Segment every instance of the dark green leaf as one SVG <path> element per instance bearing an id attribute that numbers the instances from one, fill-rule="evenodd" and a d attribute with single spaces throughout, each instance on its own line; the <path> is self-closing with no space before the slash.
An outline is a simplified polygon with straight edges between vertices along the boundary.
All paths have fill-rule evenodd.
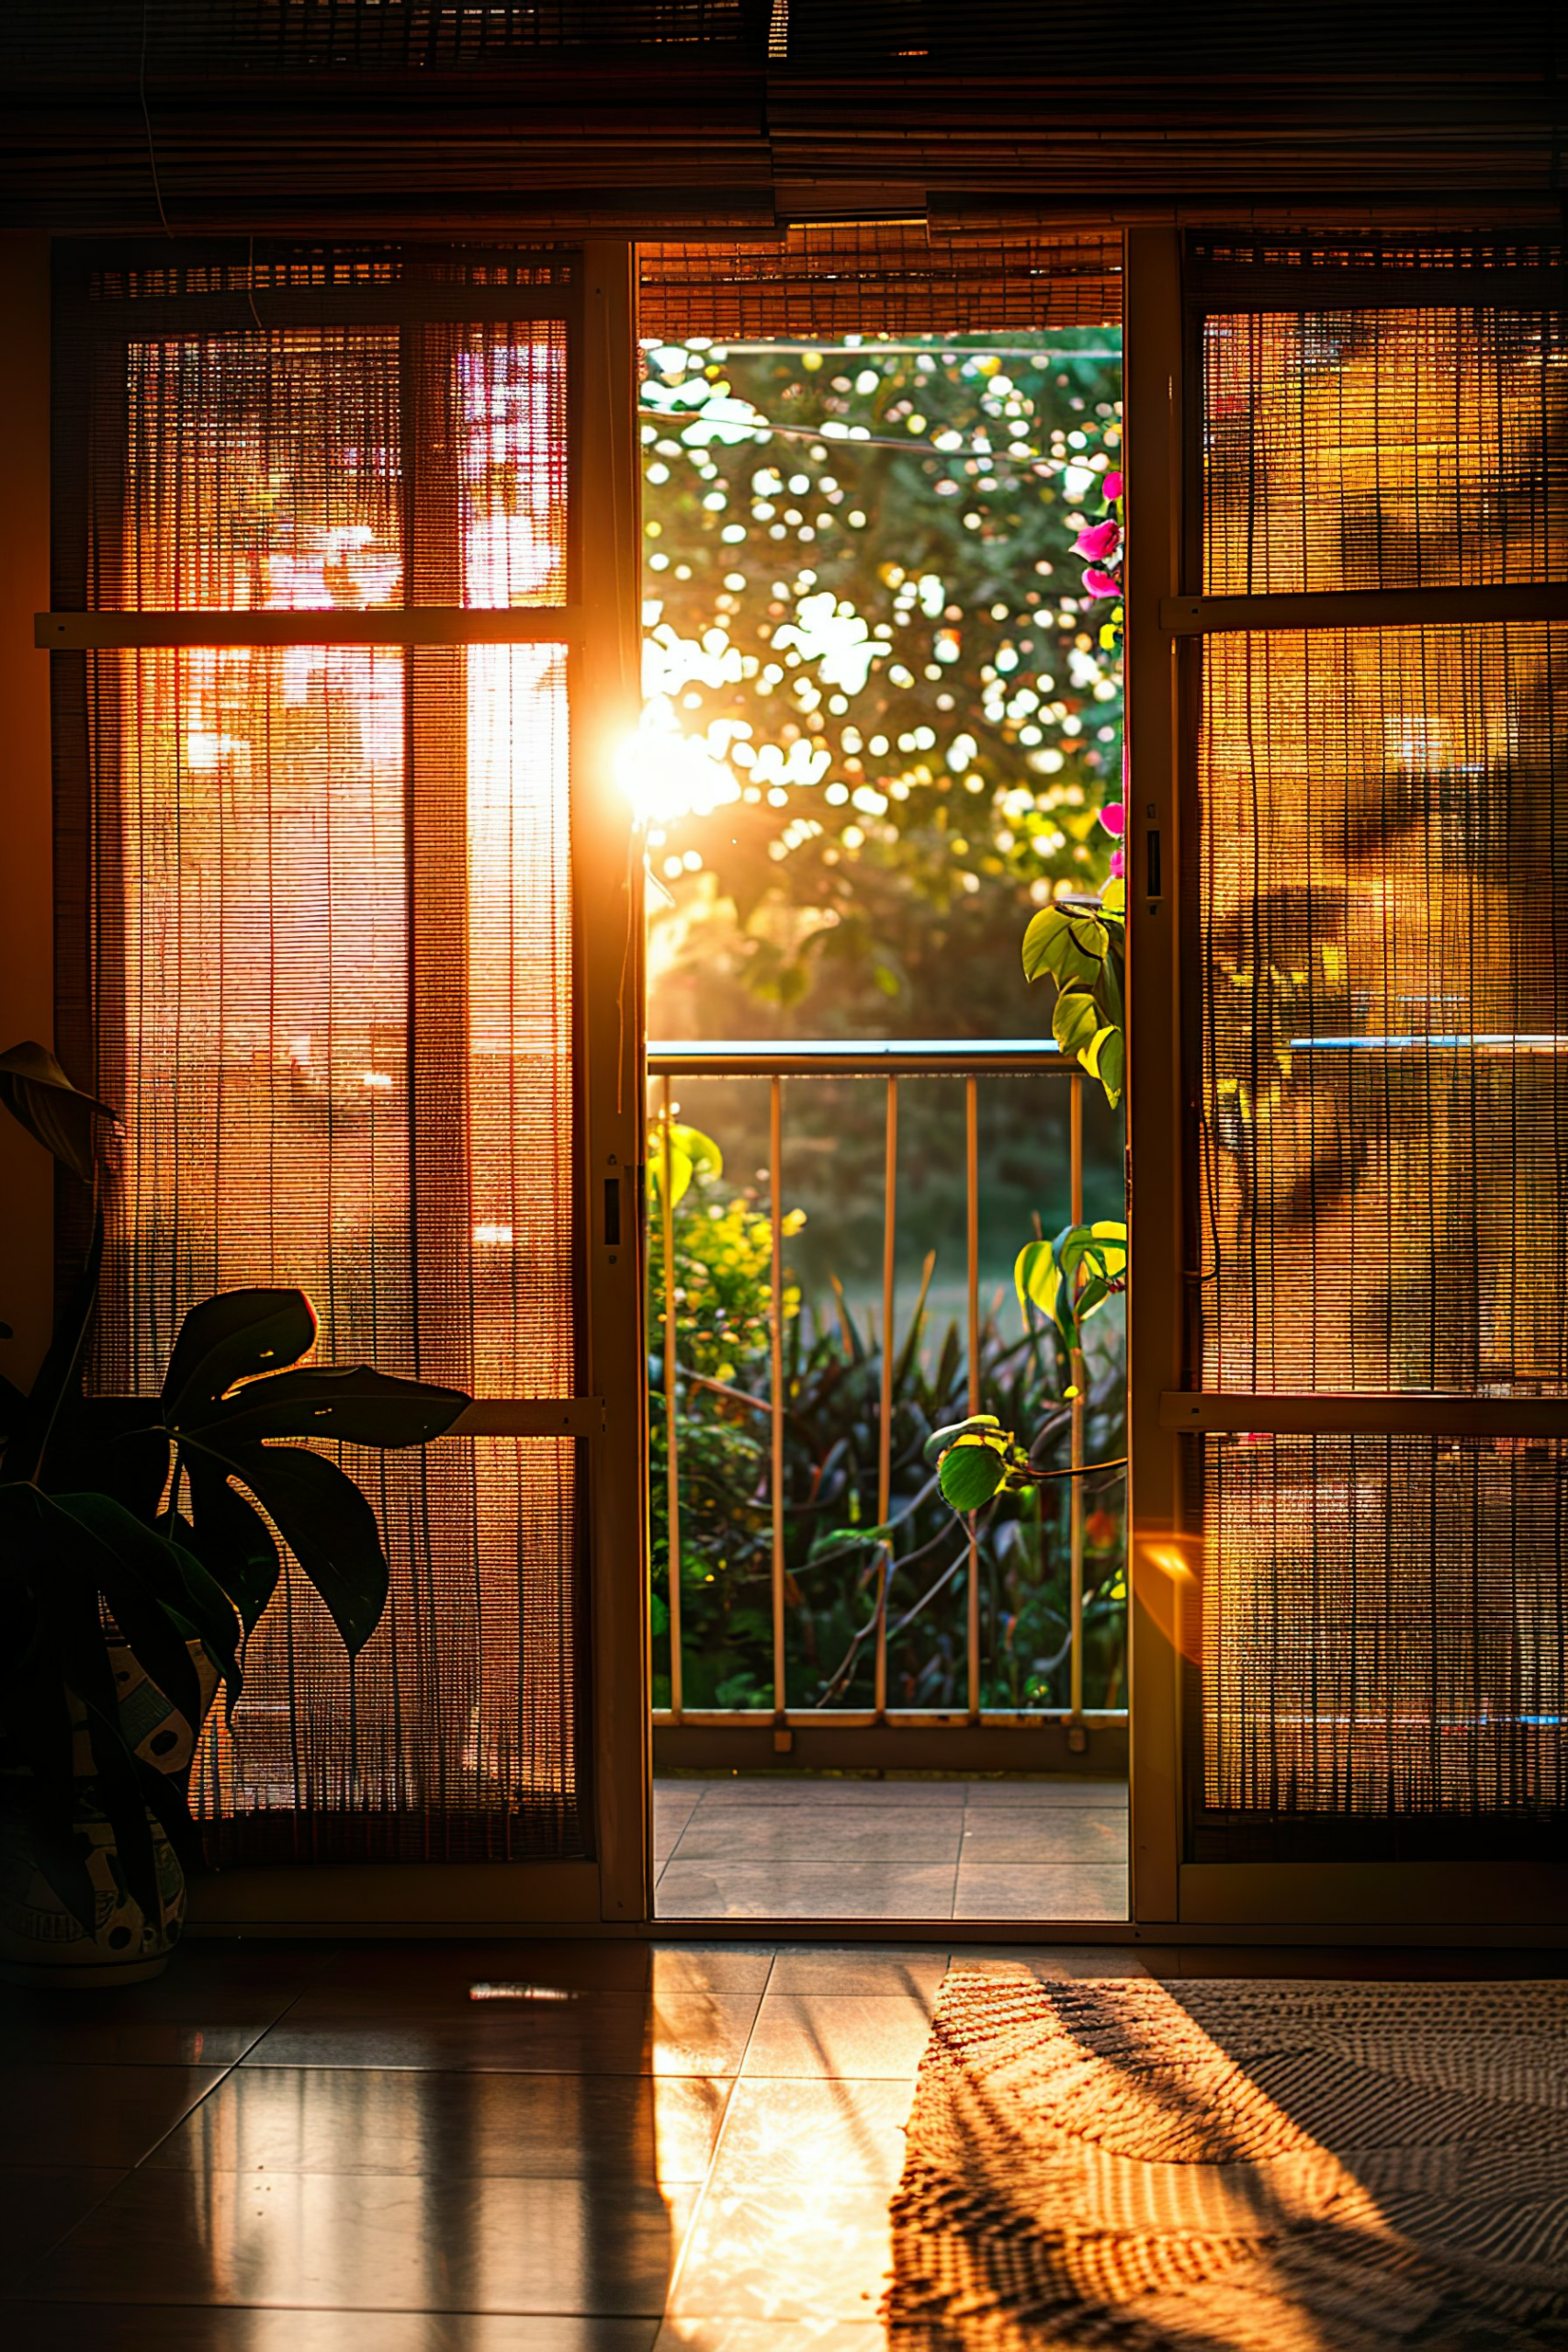
<path id="1" fill-rule="evenodd" d="M 198 1679 L 186 1647 L 187 1633 L 172 1613 L 187 1597 L 177 1548 L 106 1497 L 88 1494 L 55 1498 L 50 1507 L 78 1531 L 85 1566 L 107 1602 L 118 1628 L 141 1666 L 172 1705 L 195 1729 L 199 1727 L 202 1711 Z"/>
<path id="2" fill-rule="evenodd" d="M 27 1041 L 0 1055 L 0 1103 L 59 1160 L 85 1182 L 91 1182 L 96 1161 L 96 1121 L 102 1119 L 113 1122 L 117 1115 L 110 1106 L 75 1089 L 55 1057 L 39 1043 Z"/>
<path id="3" fill-rule="evenodd" d="M 941 1491 L 952 1509 L 963 1514 L 981 1508 L 992 1498 L 1002 1483 L 1006 1469 L 1005 1456 L 1000 1447 L 977 1437 L 960 1438 L 942 1456 L 939 1473 Z"/>
<path id="4" fill-rule="evenodd" d="M 446 1430 L 470 1401 L 462 1392 L 383 1374 L 367 1366 L 290 1372 L 250 1384 L 214 1412 L 191 1424 L 192 1434 L 226 1453 L 235 1443 L 248 1444 L 273 1438 L 319 1438 L 392 1449 L 423 1443 Z"/>
<path id="5" fill-rule="evenodd" d="M 223 1293 L 190 1309 L 185 1317 L 172 1354 L 162 1393 L 167 1419 L 177 1429 L 209 1410 L 235 1383 L 292 1365 L 314 1345 L 318 1321 L 309 1298 L 299 1289 L 256 1289 Z"/>
<path id="6" fill-rule="evenodd" d="M 27 1481 L 38 1476 L 53 1428 L 64 1402 L 76 1385 L 80 1358 L 94 1312 L 104 1247 L 103 1214 L 97 1211 L 84 1271 L 58 1312 L 51 1339 L 25 1408 L 4 1453 L 5 1476 Z"/>
<path id="7" fill-rule="evenodd" d="M 328 1609 L 350 1654 L 356 1655 L 374 1632 L 385 1607 L 389 1577 L 373 1510 L 355 1483 L 329 1459 L 302 1450 L 252 1445 L 235 1449 L 229 1464 L 270 1516 Z"/>
<path id="8" fill-rule="evenodd" d="M 191 1502 L 190 1547 L 234 1605 L 247 1636 L 260 1618 L 276 1588 L 279 1573 L 278 1551 L 265 1524 L 249 1502 L 234 1489 L 222 1464 L 201 1453 L 185 1456 Z"/>

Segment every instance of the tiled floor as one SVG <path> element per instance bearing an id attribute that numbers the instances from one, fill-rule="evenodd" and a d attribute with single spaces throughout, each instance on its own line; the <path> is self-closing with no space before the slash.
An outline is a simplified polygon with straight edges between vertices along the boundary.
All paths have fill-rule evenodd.
<path id="1" fill-rule="evenodd" d="M 6 1998 L 0 2011 L 0 2335 L 35 2352 L 874 2352 L 904 2124 L 947 1949 L 509 1941 L 487 1944 L 194 1945 L 159 1983 L 121 1993 Z M 956 1951 L 959 1964 L 1050 1974 L 1555 1975 L 1553 1954 L 1154 1951 L 1080 1948 Z M 506 1998 L 472 1999 L 475 1984 L 508 1987 Z"/>
<path id="2" fill-rule="evenodd" d="M 1128 1915 L 1126 1782 L 1072 1778 L 980 1781 L 755 1778 L 669 1779 L 655 1783 L 657 1912 L 663 1918 L 986 1920 L 1048 1923 L 1124 1920 Z"/>

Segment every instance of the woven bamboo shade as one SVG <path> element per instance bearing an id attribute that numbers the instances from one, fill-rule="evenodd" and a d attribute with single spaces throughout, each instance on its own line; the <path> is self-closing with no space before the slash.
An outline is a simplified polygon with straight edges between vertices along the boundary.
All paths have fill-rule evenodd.
<path id="1" fill-rule="evenodd" d="M 1121 315 L 1121 239 L 1113 232 L 1056 235 L 1019 230 L 964 239 L 929 233 L 920 222 L 796 228 L 782 238 L 742 243 L 650 243 L 639 247 L 639 322 L 643 334 L 674 339 L 692 334 L 721 338 L 978 332 L 990 329 L 1116 324 Z"/>
<path id="2" fill-rule="evenodd" d="M 566 258 L 312 252 L 236 262 L 221 254 L 72 271 L 62 290 L 62 372 L 77 389 L 62 412 L 57 594 L 101 607 L 298 613 L 299 642 L 61 656 L 62 1037 L 123 1114 L 92 1384 L 107 1394 L 155 1392 L 185 1309 L 212 1292 L 262 1283 L 304 1287 L 321 1318 L 321 1357 L 454 1383 L 483 1397 L 574 1393 L 573 997 L 564 645 L 312 645 L 309 612 L 394 605 L 553 606 L 567 597 L 571 489 L 566 394 L 571 288 Z M 582 1852 L 578 1466 L 570 1442 L 480 1439 L 346 1462 L 378 1508 L 393 1579 L 384 1623 L 352 1670 L 314 1594 L 290 1571 L 251 1643 L 243 1702 L 205 1743 L 199 1792 L 222 1859 L 471 1859 Z"/>
<path id="3" fill-rule="evenodd" d="M 1202 1067 L 1195 1183 L 1202 1265 L 1192 1317 L 1194 1384 L 1213 1390 L 1568 1396 L 1568 627 L 1478 619 L 1423 628 L 1409 615 L 1385 628 L 1220 635 L 1203 646 L 1195 865 Z M 1568 1570 L 1562 1540 L 1568 1466 L 1553 1443 L 1337 1437 L 1210 1439 L 1193 1465 L 1205 1535 L 1194 1852 L 1214 1856 L 1472 1850 L 1492 1822 L 1540 1841 L 1566 1808 Z M 1202 322 L 1202 585 L 1219 593 L 1520 586 L 1562 580 L 1568 546 L 1568 343 L 1553 247 L 1255 243 L 1199 246 L 1190 277 Z"/>

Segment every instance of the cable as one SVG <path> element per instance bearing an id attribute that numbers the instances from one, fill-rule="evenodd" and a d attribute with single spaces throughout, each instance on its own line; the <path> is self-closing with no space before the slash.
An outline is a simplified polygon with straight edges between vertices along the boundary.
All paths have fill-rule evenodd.
<path id="1" fill-rule="evenodd" d="M 147 140 L 149 160 L 157 209 L 165 235 L 173 239 L 173 233 L 164 204 L 156 160 L 154 141 L 146 93 L 146 64 L 151 0 L 143 0 L 138 83 L 139 96 Z"/>

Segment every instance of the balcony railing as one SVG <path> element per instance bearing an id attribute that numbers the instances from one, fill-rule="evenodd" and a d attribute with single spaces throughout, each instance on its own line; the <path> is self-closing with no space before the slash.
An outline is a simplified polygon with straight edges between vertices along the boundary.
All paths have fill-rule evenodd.
<path id="1" fill-rule="evenodd" d="M 876 1469 L 877 1529 L 889 1523 L 895 1450 L 896 1292 L 900 1089 L 909 1080 L 938 1079 L 962 1081 L 968 1412 L 981 1412 L 980 1089 L 988 1080 L 1023 1078 L 1067 1090 L 1067 1166 L 1041 1191 L 1059 1203 L 1058 1225 L 1084 1218 L 1084 1073 L 1051 1043 L 944 1041 L 650 1044 L 654 1153 L 666 1152 L 675 1114 L 702 1125 L 688 1102 L 677 1103 L 675 1086 L 701 1080 L 760 1080 L 768 1088 L 766 1193 L 772 1237 L 767 1392 L 739 1401 L 766 1418 L 770 1444 L 772 1708 L 687 1705 L 681 1574 L 682 1462 L 678 1437 L 682 1342 L 670 1166 L 651 1189 L 652 1215 L 661 1227 L 662 1280 L 650 1302 L 650 1326 L 661 1338 L 661 1394 L 652 1401 L 657 1479 L 661 1452 L 668 1528 L 669 1705 L 653 1711 L 656 1752 L 662 1766 L 722 1769 L 783 1761 L 824 1769 L 1043 1770 L 1078 1767 L 1113 1774 L 1126 1768 L 1125 1705 L 1085 1705 L 1086 1478 L 1068 1479 L 1066 1705 L 1007 1710 L 983 1704 L 980 1535 L 969 1521 L 963 1639 L 964 1704 L 946 1708 L 890 1706 L 888 1684 L 890 1593 L 898 1567 L 890 1544 L 876 1577 L 869 1707 L 811 1703 L 791 1690 L 787 1660 L 786 1442 L 784 1182 L 786 1099 L 798 1082 L 846 1078 L 882 1085 L 881 1334 Z M 1070 1402 L 1069 1469 L 1085 1469 L 1086 1398 Z M 1004 1236 L 1010 1255 L 1028 1231 Z"/>

